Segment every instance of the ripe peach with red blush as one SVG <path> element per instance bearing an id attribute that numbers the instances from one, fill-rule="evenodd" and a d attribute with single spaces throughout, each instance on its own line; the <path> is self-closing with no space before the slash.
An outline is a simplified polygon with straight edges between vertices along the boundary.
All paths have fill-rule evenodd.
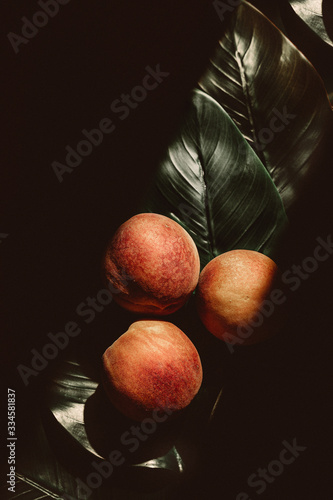
<path id="1" fill-rule="evenodd" d="M 159 411 L 174 416 L 187 407 L 199 391 L 203 377 L 201 361 L 198 353 L 193 343 L 186 334 L 171 322 L 156 320 L 141 320 L 133 323 L 126 332 L 117 339 L 104 353 L 102 359 L 102 377 L 105 390 L 110 400 L 119 411 L 128 417 L 137 421 L 141 421 Z"/>
<path id="2" fill-rule="evenodd" d="M 275 282 L 278 271 L 277 265 L 271 258 L 257 251 L 239 249 L 226 252 L 212 259 L 205 267 L 200 274 L 196 295 L 196 304 L 198 313 L 205 327 L 214 335 L 224 341 L 244 345 L 256 344 L 272 336 L 275 332 L 278 325 L 277 315 L 268 318 L 262 305 L 269 300 L 269 295 Z"/>
<path id="3" fill-rule="evenodd" d="M 103 260 L 103 277 L 114 293 L 114 300 L 120 305 L 131 312 L 156 315 L 165 315 L 173 313 L 185 304 L 193 292 L 197 284 L 200 270 L 200 258 L 195 244 L 189 233 L 179 224 L 173 220 L 160 214 L 148 213 L 142 213 L 134 216 L 120 226 L 108 244 Z"/>

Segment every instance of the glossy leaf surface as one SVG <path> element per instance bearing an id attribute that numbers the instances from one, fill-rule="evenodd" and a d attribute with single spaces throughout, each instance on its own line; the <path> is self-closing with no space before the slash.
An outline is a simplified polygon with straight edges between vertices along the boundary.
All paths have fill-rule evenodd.
<path id="1" fill-rule="evenodd" d="M 333 42 L 328 33 L 325 24 L 324 15 L 323 4 L 329 4 L 329 2 L 324 2 L 321 0 L 290 0 L 290 3 L 294 11 L 324 42 L 333 47 Z M 325 9 L 329 10 L 328 5 Z"/>
<path id="2" fill-rule="evenodd" d="M 100 382 L 85 370 L 85 362 L 75 356 L 59 364 L 48 385 L 46 401 L 47 411 L 45 420 L 48 432 L 54 440 L 58 440 L 69 450 L 68 458 L 78 462 L 84 457 L 87 463 L 108 461 L 116 450 L 121 459 L 110 475 L 110 481 L 123 476 L 129 478 L 142 473 L 149 484 L 158 472 L 162 471 L 166 480 L 171 481 L 181 475 L 193 457 L 189 457 L 188 447 L 191 447 L 197 438 L 192 428 L 202 428 L 210 414 L 216 397 L 216 389 L 203 389 L 186 413 L 177 419 L 164 419 L 153 426 L 150 422 L 141 424 L 126 417 L 118 412 L 108 400 Z M 134 428 L 140 431 L 139 436 L 135 433 Z"/>
<path id="3" fill-rule="evenodd" d="M 286 217 L 282 202 L 274 184 L 266 170 L 229 116 L 217 102 L 206 94 L 198 90 L 193 93 L 184 122 L 161 162 L 146 203 L 145 210 L 164 214 L 182 224 L 192 236 L 198 248 L 202 266 L 221 253 L 236 248 L 244 248 L 260 251 L 270 256 L 274 255 L 280 234 L 286 223 Z"/>
<path id="4" fill-rule="evenodd" d="M 138 458 L 138 454 L 132 453 L 130 444 L 135 448 L 134 443 L 130 442 L 130 431 L 126 434 L 132 425 L 137 424 L 119 414 L 110 404 L 104 394 L 103 390 L 95 380 L 91 379 L 89 375 L 85 374 L 80 365 L 77 361 L 69 360 L 60 365 L 48 388 L 48 407 L 53 417 L 53 431 L 61 434 L 63 439 L 74 441 L 76 447 L 93 458 L 107 459 L 110 453 L 114 450 L 126 451 L 126 465 L 140 465 L 150 468 L 169 468 L 177 473 L 182 470 L 181 460 L 172 444 L 167 449 L 159 450 L 151 457 L 147 454 L 142 461 Z M 129 439 L 127 451 L 122 441 L 127 444 L 125 437 Z M 141 447 L 141 455 L 144 455 Z"/>
<path id="5" fill-rule="evenodd" d="M 275 183 L 287 209 L 294 204 L 305 184 L 316 172 L 328 140 L 332 134 L 332 111 L 321 79 L 311 64 L 289 40 L 264 16 L 245 1 L 234 13 L 226 33 L 220 41 L 208 65 L 207 71 L 201 77 L 199 87 L 217 100 L 229 114 L 263 162 Z"/>

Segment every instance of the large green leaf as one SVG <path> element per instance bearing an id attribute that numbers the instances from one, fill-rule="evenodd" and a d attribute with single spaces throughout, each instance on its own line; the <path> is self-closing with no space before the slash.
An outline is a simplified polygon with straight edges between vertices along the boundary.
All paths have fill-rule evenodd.
<path id="1" fill-rule="evenodd" d="M 213 97 L 224 107 L 263 162 L 273 179 L 287 209 L 295 203 L 306 182 L 310 180 L 318 168 L 328 139 L 332 134 L 332 112 L 322 81 L 313 67 L 294 45 L 264 16 L 245 1 L 234 12 L 229 26 L 213 54 L 206 70 L 199 81 L 199 87 Z"/>
<path id="2" fill-rule="evenodd" d="M 152 469 L 161 468 L 177 473 L 181 473 L 184 466 L 182 460 L 169 437 L 161 436 L 161 432 L 156 433 L 146 442 L 139 443 L 138 450 L 132 451 L 135 447 L 133 442 L 127 444 L 127 438 L 123 443 L 121 437 L 127 432 L 129 437 L 131 427 L 138 424 L 119 414 L 108 401 L 100 384 L 85 372 L 79 361 L 72 359 L 63 361 L 58 368 L 51 380 L 47 392 L 47 405 L 49 410 L 48 427 L 75 451 L 93 461 L 93 459 L 107 460 L 112 450 L 119 450 L 125 459 L 124 467 L 115 468 L 113 475 L 118 475 L 119 471 L 131 465 L 142 466 Z M 134 438 L 134 441 L 140 441 Z"/>
<path id="3" fill-rule="evenodd" d="M 145 210 L 164 214 L 172 218 L 184 226 L 192 236 L 198 248 L 202 266 L 221 253 L 236 248 L 245 248 L 259 251 L 272 256 L 276 250 L 280 234 L 286 223 L 286 217 L 280 197 L 272 180 L 264 167 L 229 116 L 217 102 L 202 91 L 197 90 L 193 93 L 185 119 L 178 133 L 167 150 L 161 162 L 144 207 Z"/>

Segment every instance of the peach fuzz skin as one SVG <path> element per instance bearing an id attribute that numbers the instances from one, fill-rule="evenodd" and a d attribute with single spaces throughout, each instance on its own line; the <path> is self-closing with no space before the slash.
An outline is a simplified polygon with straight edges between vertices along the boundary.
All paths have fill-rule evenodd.
<path id="1" fill-rule="evenodd" d="M 275 332 L 274 320 L 264 318 L 262 325 L 249 329 L 252 333 L 246 338 L 239 335 L 239 328 L 251 326 L 251 322 L 260 312 L 260 308 L 263 301 L 268 298 L 278 271 L 277 266 L 272 259 L 256 251 L 238 249 L 226 252 L 216 257 L 207 264 L 200 274 L 196 295 L 196 305 L 199 316 L 206 329 L 217 337 L 227 342 L 231 339 L 239 339 L 239 345 L 248 345 L 255 344 L 271 337 Z"/>
<path id="2" fill-rule="evenodd" d="M 189 234 L 178 223 L 167 217 L 152 213 L 142 213 L 134 216 L 120 226 L 108 244 L 102 263 L 102 271 L 104 280 L 114 293 L 113 298 L 119 305 L 128 310 L 135 313 L 158 316 L 170 314 L 182 307 L 187 301 L 196 287 L 200 271 L 200 259 L 195 243 Z"/>
<path id="3" fill-rule="evenodd" d="M 200 357 L 193 343 L 180 329 L 170 322 L 155 320 L 141 320 L 133 323 L 126 332 L 117 339 L 104 353 L 102 359 L 102 378 L 104 388 L 109 399 L 118 410 L 126 416 L 139 422 L 152 415 L 154 411 L 161 411 L 173 417 L 188 406 L 200 389 L 203 375 Z"/>

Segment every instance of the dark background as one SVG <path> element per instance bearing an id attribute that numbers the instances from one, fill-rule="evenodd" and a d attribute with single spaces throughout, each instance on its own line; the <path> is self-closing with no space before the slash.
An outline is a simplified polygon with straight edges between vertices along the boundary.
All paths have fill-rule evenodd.
<path id="1" fill-rule="evenodd" d="M 4 279 L 9 278 L 14 308 L 19 304 L 25 343 L 29 344 L 33 329 L 34 342 L 44 319 L 50 321 L 50 312 L 57 303 L 56 322 L 62 324 L 59 314 L 66 315 L 89 289 L 105 243 L 117 225 L 136 210 L 158 157 L 181 114 L 187 92 L 193 87 L 222 28 L 216 14 L 206 2 L 186 3 L 167 2 L 156 4 L 149 2 L 137 4 L 125 2 L 120 6 L 104 1 L 93 7 L 90 2 L 80 3 L 80 7 L 73 1 L 61 7 L 58 15 L 16 54 L 6 39 L 3 78 L 5 85 L 3 104 L 5 108 L 2 138 L 4 149 L 1 190 L 2 232 L 10 234 L 1 248 L 6 262 Z M 95 128 L 103 117 L 115 118 L 116 130 L 104 139 L 73 173 L 65 174 L 63 183 L 59 183 L 50 165 L 55 160 L 64 162 L 66 145 L 74 147 L 83 138 L 81 130 Z M 171 73 L 123 123 L 110 110 L 111 102 L 142 82 L 146 65 Z M 35 13 L 35 6 L 18 3 L 5 14 L 4 29 L 20 32 L 22 11 L 28 18 Z M 17 313 L 13 321 L 19 321 Z M 15 344 L 15 351 L 21 347 Z"/>
<path id="2" fill-rule="evenodd" d="M 36 2 L 19 1 L 1 8 L 3 57 L 2 62 L 3 103 L 1 141 L 3 146 L 0 189 L 0 232 L 9 235 L 0 245 L 1 252 L 3 339 L 1 370 L 9 385 L 15 387 L 23 408 L 39 390 L 40 379 L 25 388 L 17 374 L 17 363 L 29 364 L 31 349 L 44 345 L 46 332 L 58 331 L 71 319 L 78 303 L 99 289 L 99 263 L 106 241 L 118 225 L 136 211 L 158 158 L 182 114 L 186 95 L 195 85 L 217 40 L 225 27 L 208 1 L 196 1 L 90 2 L 73 0 L 59 8 L 59 13 L 15 54 L 7 38 L 9 30 L 20 34 L 24 14 L 29 20 L 38 9 Z M 235 498 L 240 491 L 247 491 L 246 478 L 259 467 L 278 457 L 284 439 L 307 446 L 307 451 L 260 497 L 274 499 L 329 498 L 329 476 L 332 464 L 331 397 L 332 333 L 332 262 L 327 260 L 290 300 L 288 323 L 280 341 L 252 352 L 239 355 L 228 373 L 228 385 L 223 406 L 219 406 L 202 450 L 202 465 L 185 483 L 179 494 L 180 498 Z M 94 129 L 103 117 L 113 117 L 109 107 L 112 101 L 141 83 L 147 65 L 158 66 L 170 74 L 123 122 L 116 119 L 116 129 L 60 184 L 51 167 L 52 160 L 64 161 L 66 145 L 74 147 L 82 138 L 81 129 Z M 301 199 L 294 212 L 289 245 L 285 249 L 287 261 L 298 262 L 312 254 L 317 236 L 327 237 L 332 232 L 332 162 L 329 154 L 325 169 Z M 288 12 L 287 1 L 266 5 L 267 13 L 309 57 L 329 87 L 332 75 L 332 52 L 310 40 Z M 265 9 L 264 2 L 252 2 Z M 28 433 L 29 419 L 24 424 Z"/>

